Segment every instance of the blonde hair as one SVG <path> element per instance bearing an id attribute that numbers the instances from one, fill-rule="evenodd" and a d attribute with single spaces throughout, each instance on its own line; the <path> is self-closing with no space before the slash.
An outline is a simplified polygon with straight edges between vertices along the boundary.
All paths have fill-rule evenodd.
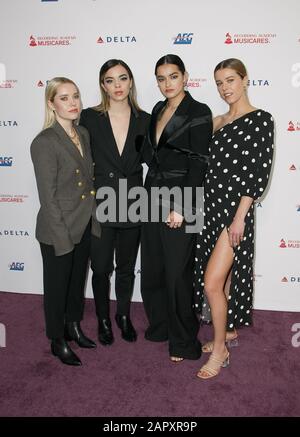
<path id="1" fill-rule="evenodd" d="M 234 58 L 229 58 L 218 63 L 214 70 L 214 74 L 219 70 L 227 68 L 233 69 L 243 80 L 246 75 L 247 77 L 247 71 L 245 66 L 241 60 Z"/>
<path id="2" fill-rule="evenodd" d="M 132 85 L 128 95 L 129 103 L 137 112 L 141 110 L 137 102 L 137 95 L 135 83 L 133 75 L 131 70 L 127 64 L 123 61 L 118 59 L 110 59 L 102 65 L 99 74 L 99 81 L 101 97 L 101 101 L 99 105 L 95 106 L 93 109 L 104 114 L 107 113 L 110 107 L 110 100 L 107 94 L 101 85 L 104 83 L 104 78 L 106 73 L 109 69 L 119 65 L 123 66 L 127 72 L 132 82 Z"/>
<path id="3" fill-rule="evenodd" d="M 57 90 L 60 85 L 70 83 L 68 84 L 73 84 L 76 88 L 78 93 L 80 94 L 77 85 L 71 80 L 67 78 L 63 77 L 56 77 L 48 81 L 45 91 L 45 117 L 44 121 L 43 130 L 52 126 L 56 121 L 56 117 L 54 112 L 49 106 L 48 101 L 49 101 L 53 102 L 55 97 L 57 93 Z M 77 120 L 75 120 L 75 124 L 79 119 L 79 115 Z M 81 104 L 81 99 L 80 102 Z"/>

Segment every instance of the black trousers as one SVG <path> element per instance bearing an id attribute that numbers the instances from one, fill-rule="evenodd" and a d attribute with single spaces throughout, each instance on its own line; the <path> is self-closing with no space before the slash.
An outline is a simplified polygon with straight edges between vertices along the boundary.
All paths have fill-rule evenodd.
<path id="1" fill-rule="evenodd" d="M 93 271 L 92 284 L 96 308 L 96 314 L 99 319 L 105 319 L 109 318 L 110 277 L 114 269 L 114 253 L 115 255 L 115 289 L 117 301 L 117 313 L 121 315 L 129 315 L 130 311 L 130 304 L 132 296 L 135 276 L 134 272 L 138 249 L 140 241 L 140 226 L 131 228 L 122 228 L 102 226 L 101 238 L 92 236 L 91 243 L 91 267 Z"/>
<path id="2" fill-rule="evenodd" d="M 185 233 L 184 223 L 181 228 L 171 229 L 164 223 L 155 223 L 149 222 L 142 225 L 141 250 L 141 291 L 145 309 L 149 322 L 149 326 L 145 333 L 145 338 L 152 341 L 169 341 L 169 355 L 191 359 L 198 359 L 201 354 L 201 345 L 197 338 L 199 327 L 199 322 L 193 310 L 193 274 L 195 239 L 195 234 Z"/>
<path id="3" fill-rule="evenodd" d="M 44 300 L 44 308 L 46 324 L 46 336 L 51 339 L 64 337 L 64 322 L 81 321 L 83 317 L 84 303 L 84 292 L 90 247 L 90 223 L 85 231 L 79 244 L 76 244 L 74 250 L 67 254 L 60 256 L 55 256 L 54 247 L 40 242 L 43 264 Z"/>

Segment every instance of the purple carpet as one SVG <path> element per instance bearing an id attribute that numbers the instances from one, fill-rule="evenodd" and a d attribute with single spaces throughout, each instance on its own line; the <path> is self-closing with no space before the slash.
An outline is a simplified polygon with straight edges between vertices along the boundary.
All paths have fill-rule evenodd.
<path id="1" fill-rule="evenodd" d="M 254 311 L 254 326 L 239 331 L 239 346 L 231 349 L 231 364 L 215 378 L 205 381 L 196 378 L 196 371 L 207 360 L 207 354 L 203 354 L 200 360 L 172 364 L 168 358 L 167 343 L 150 343 L 143 338 L 146 321 L 142 303 L 133 303 L 131 317 L 139 335 L 137 343 L 129 344 L 121 339 L 120 332 L 113 321 L 115 343 L 110 347 L 103 347 L 98 342 L 96 350 L 84 350 L 74 345 L 73 349 L 82 360 L 84 366 L 77 368 L 63 365 L 50 354 L 49 343 L 45 336 L 42 303 L 42 296 L 5 293 L 0 293 L 0 322 L 6 326 L 6 347 L 0 347 L 0 416 L 16 417 L 41 416 L 51 417 L 56 416 L 141 417 L 262 416 L 300 416 L 300 347 L 293 347 L 291 341 L 294 334 L 291 330 L 293 324 L 300 322 L 300 313 Z M 86 334 L 95 340 L 97 327 L 93 301 L 88 299 L 86 303 L 85 316 L 82 326 Z M 211 326 L 203 326 L 198 337 L 203 341 L 211 338 L 212 330 Z M 112 301 L 110 313 L 114 314 L 115 305 Z"/>

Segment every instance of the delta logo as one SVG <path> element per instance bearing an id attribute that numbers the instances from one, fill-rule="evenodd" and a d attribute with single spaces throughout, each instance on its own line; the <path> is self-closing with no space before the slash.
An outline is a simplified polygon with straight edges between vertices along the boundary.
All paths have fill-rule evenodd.
<path id="1" fill-rule="evenodd" d="M 8 236 L 8 237 L 12 236 L 21 237 L 29 237 L 29 235 L 28 231 L 20 230 L 11 230 L 3 229 L 5 230 L 0 230 L 0 237 L 4 237 Z"/>
<path id="2" fill-rule="evenodd" d="M 200 88 L 207 84 L 207 79 L 205 78 L 189 78 L 186 86 L 188 87 L 186 88 Z"/>
<path id="3" fill-rule="evenodd" d="M 13 162 L 13 158 L 11 157 L 3 157 L 5 156 L 1 157 L 0 155 L 0 167 L 12 167 Z"/>
<path id="4" fill-rule="evenodd" d="M 0 90 L 1 88 L 4 89 L 8 89 L 15 88 L 15 87 L 18 82 L 18 80 L 12 79 L 8 80 L 6 80 L 0 81 Z"/>
<path id="5" fill-rule="evenodd" d="M 13 263 L 9 264 L 9 270 L 12 271 L 24 271 L 25 264 L 22 262 L 11 262 Z"/>
<path id="6" fill-rule="evenodd" d="M 193 37 L 194 33 L 177 33 L 179 34 L 175 37 L 173 37 L 174 42 L 172 43 L 177 45 L 179 44 L 188 45 L 192 44 Z"/>
<path id="7" fill-rule="evenodd" d="M 15 120 L 0 120 L 0 127 L 17 127 L 18 125 L 17 121 Z"/>
<path id="8" fill-rule="evenodd" d="M 76 36 L 41 36 L 36 37 L 32 35 L 29 38 L 29 47 L 48 46 L 68 46 L 70 45 L 76 40 Z"/>
<path id="9" fill-rule="evenodd" d="M 20 195 L 4 194 L 0 194 L 0 203 L 24 203 L 29 196 L 27 195 Z"/>
<path id="10" fill-rule="evenodd" d="M 136 43 L 137 41 L 135 36 L 131 35 L 126 35 L 118 36 L 114 35 L 116 36 L 104 36 L 106 37 L 99 36 L 99 38 L 97 40 L 97 44 L 102 44 L 109 43 L 107 44 L 116 43 Z"/>
<path id="11" fill-rule="evenodd" d="M 298 120 L 297 122 L 289 121 L 287 129 L 287 131 L 291 132 L 300 131 L 300 123 Z"/>
<path id="12" fill-rule="evenodd" d="M 300 283 L 300 276 L 292 276 L 288 277 L 284 276 L 281 280 L 281 282 L 286 283 Z"/>
<path id="13" fill-rule="evenodd" d="M 296 171 L 297 169 L 297 168 L 293 163 L 289 168 L 290 171 Z"/>
<path id="14" fill-rule="evenodd" d="M 228 45 L 235 44 L 267 44 L 271 43 L 274 38 L 276 38 L 276 34 L 267 33 L 263 33 L 255 34 L 257 33 L 243 34 L 233 34 L 233 37 L 228 31 L 225 36 L 225 38 L 224 43 Z"/>
<path id="15" fill-rule="evenodd" d="M 266 79 L 251 79 L 253 80 L 248 80 L 248 87 L 263 87 L 270 86 L 270 81 Z"/>
<path id="16" fill-rule="evenodd" d="M 300 240 L 289 240 L 281 239 L 280 242 L 279 247 L 282 248 L 300 248 Z"/>

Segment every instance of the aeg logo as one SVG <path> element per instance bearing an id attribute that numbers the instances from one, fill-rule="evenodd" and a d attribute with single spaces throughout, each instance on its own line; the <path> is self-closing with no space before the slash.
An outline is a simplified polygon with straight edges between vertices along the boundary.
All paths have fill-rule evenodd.
<path id="1" fill-rule="evenodd" d="M 192 42 L 193 33 L 179 33 L 174 39 L 174 44 L 191 44 Z"/>
<path id="2" fill-rule="evenodd" d="M 12 166 L 12 162 L 13 158 L 11 157 L 0 157 L 0 166 L 6 167 L 10 167 Z"/>
<path id="3" fill-rule="evenodd" d="M 22 262 L 12 262 L 9 266 L 9 270 L 18 271 L 23 271 L 24 269 L 24 263 Z"/>

